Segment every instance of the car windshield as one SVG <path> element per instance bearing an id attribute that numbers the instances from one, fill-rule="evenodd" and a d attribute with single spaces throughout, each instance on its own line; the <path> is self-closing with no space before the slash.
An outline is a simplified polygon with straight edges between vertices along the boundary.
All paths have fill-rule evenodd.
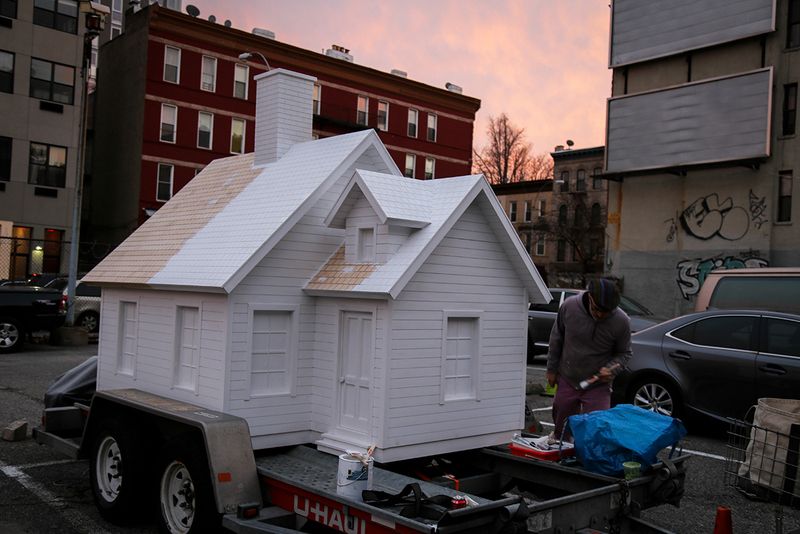
<path id="1" fill-rule="evenodd" d="M 642 316 L 646 316 L 653 315 L 653 313 L 645 307 L 637 302 L 630 298 L 625 296 L 621 296 L 620 301 L 619 307 L 628 315 Z"/>

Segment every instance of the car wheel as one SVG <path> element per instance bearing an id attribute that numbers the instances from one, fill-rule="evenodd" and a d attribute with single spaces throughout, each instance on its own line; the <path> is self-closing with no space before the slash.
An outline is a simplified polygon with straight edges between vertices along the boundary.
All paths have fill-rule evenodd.
<path id="1" fill-rule="evenodd" d="M 90 479 L 94 500 L 101 515 L 107 520 L 116 524 L 129 524 L 142 514 L 139 505 L 146 489 L 147 478 L 144 459 L 146 455 L 142 443 L 137 440 L 134 429 L 112 420 L 102 422 L 101 430 L 97 435 L 93 445 L 90 466 Z"/>
<path id="2" fill-rule="evenodd" d="M 19 350 L 23 343 L 24 339 L 24 332 L 20 323 L 15 319 L 8 317 L 2 317 L 0 320 L 0 353 L 7 353 Z"/>
<path id="3" fill-rule="evenodd" d="M 203 453 L 197 451 L 197 445 L 184 440 L 176 440 L 165 445 L 158 463 L 159 482 L 158 491 L 159 503 L 158 524 L 160 532 L 170 534 L 193 534 L 201 532 L 216 532 L 220 526 L 221 516 L 217 513 L 211 485 L 209 470 Z"/>
<path id="4" fill-rule="evenodd" d="M 627 400 L 630 404 L 664 415 L 677 418 L 681 415 L 682 408 L 680 399 L 674 386 L 662 378 L 653 377 L 636 381 L 629 390 L 629 394 Z"/>
<path id="5" fill-rule="evenodd" d="M 93 311 L 89 311 L 82 313 L 77 322 L 78 326 L 82 327 L 91 333 L 96 333 L 99 329 L 99 314 Z"/>

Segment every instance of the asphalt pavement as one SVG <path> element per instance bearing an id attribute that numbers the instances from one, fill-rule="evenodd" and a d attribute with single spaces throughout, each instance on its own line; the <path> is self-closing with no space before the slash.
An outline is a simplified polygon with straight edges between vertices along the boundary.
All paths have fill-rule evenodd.
<path id="1" fill-rule="evenodd" d="M 0 441 L 0 533 L 42 533 L 51 532 L 60 534 L 117 532 L 133 534 L 157 532 L 153 524 L 124 528 L 114 527 L 100 517 L 93 503 L 88 480 L 88 464 L 85 460 L 73 461 L 45 447 L 37 445 L 30 437 L 30 430 L 40 419 L 44 391 L 54 378 L 97 353 L 97 345 L 67 348 L 54 347 L 44 344 L 28 345 L 23 352 L 0 356 L 0 428 L 23 418 L 29 423 L 28 438 L 18 442 Z M 776 533 L 776 512 L 781 510 L 784 533 L 800 527 L 800 512 L 789 508 L 779 509 L 775 504 L 750 501 L 727 484 L 725 478 L 726 441 L 724 429 L 701 424 L 691 427 L 691 433 L 682 442 L 684 452 L 691 453 L 686 480 L 686 492 L 679 509 L 667 505 L 644 511 L 642 515 L 645 519 L 678 533 L 712 533 L 717 506 L 724 505 L 732 508 L 733 528 L 736 533 Z M 527 397 L 529 404 L 546 429 L 552 421 L 550 414 L 552 398 L 541 395 L 538 391 Z M 527 368 L 531 383 L 544 384 L 544 368 L 536 364 Z"/>

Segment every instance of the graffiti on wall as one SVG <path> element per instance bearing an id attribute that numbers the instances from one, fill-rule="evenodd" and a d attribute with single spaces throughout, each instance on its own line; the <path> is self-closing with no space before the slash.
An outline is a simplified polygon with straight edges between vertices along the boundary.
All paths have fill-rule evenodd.
<path id="1" fill-rule="evenodd" d="M 731 256 L 684 260 L 677 263 L 678 278 L 677 283 L 684 299 L 688 300 L 698 293 L 707 275 L 713 270 L 720 269 L 754 268 L 767 267 L 770 262 L 759 257 L 755 251 L 752 255 L 746 255 L 742 257 Z"/>
<path id="2" fill-rule="evenodd" d="M 728 240 L 737 240 L 743 237 L 748 231 L 750 220 L 748 212 L 744 207 L 734 205 L 733 200 L 729 197 L 720 202 L 719 197 L 715 192 L 706 196 L 698 198 L 681 213 L 679 217 L 682 226 L 688 234 L 702 240 L 708 240 L 715 236 Z"/>
<path id="3" fill-rule="evenodd" d="M 758 197 L 751 188 L 749 195 L 750 216 L 756 229 L 760 229 L 762 225 L 767 222 L 766 213 L 766 197 Z"/>

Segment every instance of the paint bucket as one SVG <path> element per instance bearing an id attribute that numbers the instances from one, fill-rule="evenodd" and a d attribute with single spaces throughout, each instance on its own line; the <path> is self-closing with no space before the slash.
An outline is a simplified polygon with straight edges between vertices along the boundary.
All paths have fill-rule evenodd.
<path id="1" fill-rule="evenodd" d="M 373 461 L 371 457 L 368 461 L 368 465 L 366 465 L 359 459 L 349 454 L 341 454 L 339 458 L 337 478 L 337 494 L 356 500 L 362 501 L 362 491 L 372 488 L 371 480 Z"/>

